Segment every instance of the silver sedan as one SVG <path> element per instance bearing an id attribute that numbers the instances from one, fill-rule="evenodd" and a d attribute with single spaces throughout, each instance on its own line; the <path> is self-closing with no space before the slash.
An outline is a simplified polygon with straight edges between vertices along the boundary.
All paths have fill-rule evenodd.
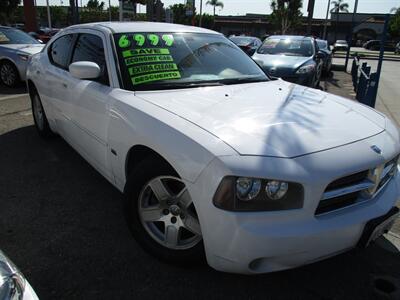
<path id="1" fill-rule="evenodd" d="M 29 283 L 22 274 L 16 267 L 4 254 L 0 249 L 0 300 L 12 300 L 16 299 L 23 300 L 39 300 L 36 294 L 32 288 Z"/>
<path id="2" fill-rule="evenodd" d="M 21 81 L 25 81 L 26 75 L 26 67 L 30 56 L 41 51 L 44 45 L 39 42 L 24 32 L 15 28 L 0 26 L 0 81 L 5 85 L 11 87 L 16 85 Z"/>

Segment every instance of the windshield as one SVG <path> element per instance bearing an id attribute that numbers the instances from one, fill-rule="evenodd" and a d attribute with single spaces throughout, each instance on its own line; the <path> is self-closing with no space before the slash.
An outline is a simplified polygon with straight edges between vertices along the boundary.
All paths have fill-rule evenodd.
<path id="1" fill-rule="evenodd" d="M 24 32 L 21 31 L 16 29 L 10 28 L 0 28 L 0 44 L 40 44 L 39 42 Z"/>
<path id="2" fill-rule="evenodd" d="M 250 37 L 231 37 L 230 40 L 232 41 L 236 44 L 242 45 L 246 45 L 252 43 L 254 40 L 254 38 Z"/>
<path id="3" fill-rule="evenodd" d="M 282 37 L 284 38 L 268 38 L 258 50 L 257 53 L 262 54 L 278 55 L 297 56 L 301 56 L 308 57 L 314 55 L 314 49 L 311 38 L 295 39 L 288 38 Z"/>
<path id="4" fill-rule="evenodd" d="M 328 46 L 327 41 L 321 40 L 317 40 L 318 46 L 319 48 L 324 50 L 328 49 Z"/>
<path id="5" fill-rule="evenodd" d="M 180 88 L 200 86 L 230 84 L 263 81 L 267 82 L 268 78 L 255 62 L 230 41 L 221 35 L 215 34 L 189 33 L 122 33 L 114 35 L 119 62 L 125 89 L 132 90 L 142 90 L 159 89 Z"/>

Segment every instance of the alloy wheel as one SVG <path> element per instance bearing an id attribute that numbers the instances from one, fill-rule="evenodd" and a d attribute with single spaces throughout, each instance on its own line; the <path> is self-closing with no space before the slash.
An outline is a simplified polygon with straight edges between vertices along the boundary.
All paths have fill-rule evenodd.
<path id="1" fill-rule="evenodd" d="M 149 235 L 157 242 L 165 247 L 175 250 L 192 248 L 201 241 L 202 237 L 199 221 L 192 201 L 188 191 L 182 180 L 173 176 L 159 176 L 149 181 L 142 190 L 139 197 L 138 206 L 138 210 L 141 223 Z"/>
<path id="2" fill-rule="evenodd" d="M 0 70 L 0 76 L 1 80 L 5 85 L 9 86 L 13 86 L 15 83 L 17 79 L 17 74 L 16 74 L 14 69 L 13 66 L 8 63 L 5 63 L 1 65 Z"/>

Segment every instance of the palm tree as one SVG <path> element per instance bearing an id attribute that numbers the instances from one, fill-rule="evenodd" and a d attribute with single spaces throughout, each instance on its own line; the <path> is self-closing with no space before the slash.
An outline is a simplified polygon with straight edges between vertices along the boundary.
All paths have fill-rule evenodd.
<path id="1" fill-rule="evenodd" d="M 214 0 L 210 0 L 206 2 L 206 5 L 210 5 L 213 6 L 213 14 L 215 18 L 215 13 L 216 7 L 221 7 L 219 8 L 223 9 L 224 5 L 222 1 Z"/>
<path id="2" fill-rule="evenodd" d="M 344 12 L 348 13 L 349 4 L 348 3 L 344 3 L 344 0 L 338 0 L 334 1 L 331 1 L 331 5 L 333 5 L 333 8 L 329 11 L 332 13 L 336 13 L 335 33 L 335 42 L 337 38 L 337 30 L 339 19 L 339 14 L 340 12 Z"/>

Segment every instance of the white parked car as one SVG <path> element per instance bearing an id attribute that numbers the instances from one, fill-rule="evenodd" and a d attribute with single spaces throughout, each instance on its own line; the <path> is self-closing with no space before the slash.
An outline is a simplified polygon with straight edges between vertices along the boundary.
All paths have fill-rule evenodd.
<path id="1" fill-rule="evenodd" d="M 36 127 L 41 136 L 60 135 L 126 196 L 126 214 L 133 235 L 148 252 L 170 262 L 188 264 L 201 260 L 205 255 L 210 266 L 218 270 L 252 274 L 287 269 L 335 255 L 357 246 L 364 246 L 390 228 L 398 213 L 396 206 L 400 187 L 397 165 L 400 148 L 398 130 L 389 119 L 369 107 L 317 90 L 296 85 L 280 80 L 270 80 L 256 63 L 239 48 L 220 34 L 206 29 L 161 23 L 134 22 L 85 24 L 69 27 L 55 36 L 41 53 L 32 57 L 27 73 L 29 90 Z"/>

